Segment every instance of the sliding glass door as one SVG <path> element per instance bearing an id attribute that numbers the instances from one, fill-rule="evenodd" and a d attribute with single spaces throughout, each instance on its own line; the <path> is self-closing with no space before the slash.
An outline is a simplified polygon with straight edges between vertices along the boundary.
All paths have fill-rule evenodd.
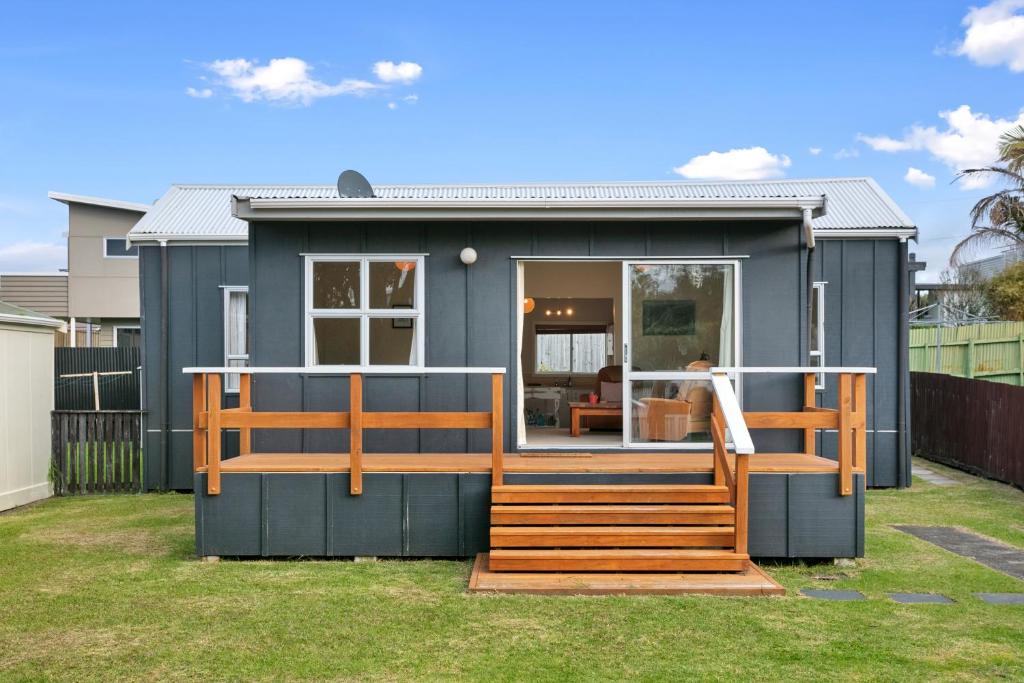
<path id="1" fill-rule="evenodd" d="M 710 382 L 700 376 L 713 367 L 739 365 L 739 262 L 735 260 L 667 260 L 623 262 L 623 438 L 625 446 L 642 448 L 705 449 L 710 447 L 710 416 L 712 405 Z"/>

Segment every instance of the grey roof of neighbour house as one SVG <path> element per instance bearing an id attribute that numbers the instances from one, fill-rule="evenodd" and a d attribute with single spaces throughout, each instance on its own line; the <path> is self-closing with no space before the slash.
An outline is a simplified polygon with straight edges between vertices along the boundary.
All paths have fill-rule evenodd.
<path id="1" fill-rule="evenodd" d="M 826 213 L 813 220 L 814 229 L 825 235 L 830 230 L 914 230 L 915 225 L 872 178 L 827 178 L 804 180 L 691 182 L 683 181 L 496 184 L 475 184 L 373 185 L 375 196 L 386 200 L 428 203 L 432 201 L 451 203 L 463 200 L 470 202 L 533 200 L 565 201 L 586 200 L 677 201 L 684 205 L 687 201 L 714 199 L 805 199 L 826 197 Z M 173 185 L 173 186 L 131 230 L 128 236 L 134 240 L 162 238 L 184 240 L 245 240 L 248 223 L 232 216 L 232 198 L 341 200 L 334 185 Z"/>
<path id="2" fill-rule="evenodd" d="M 55 328 L 63 325 L 62 321 L 56 319 L 22 307 L 0 301 L 0 322 L 5 323 L 12 323 L 33 326 L 42 326 Z"/>

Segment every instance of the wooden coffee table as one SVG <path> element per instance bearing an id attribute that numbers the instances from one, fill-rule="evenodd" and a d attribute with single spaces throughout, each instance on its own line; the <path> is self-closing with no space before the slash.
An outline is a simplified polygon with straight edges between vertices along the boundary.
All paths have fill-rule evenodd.
<path id="1" fill-rule="evenodd" d="M 570 412 L 570 436 L 575 437 L 580 437 L 580 426 L 581 418 L 585 416 L 622 416 L 622 402 L 601 402 L 597 403 L 581 402 L 569 402 Z"/>

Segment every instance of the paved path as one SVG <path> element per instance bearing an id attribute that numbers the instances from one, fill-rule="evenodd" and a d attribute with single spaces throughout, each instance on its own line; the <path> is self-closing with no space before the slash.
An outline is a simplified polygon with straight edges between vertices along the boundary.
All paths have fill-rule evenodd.
<path id="1" fill-rule="evenodd" d="M 988 539 L 976 534 L 951 527 L 943 527 L 895 525 L 895 528 L 962 556 L 972 559 L 980 563 L 1024 581 L 1024 550 Z"/>
<path id="2" fill-rule="evenodd" d="M 951 478 L 945 476 L 935 471 L 913 462 L 912 467 L 912 475 L 920 478 L 932 484 L 939 486 L 953 486 L 960 485 L 960 482 Z"/>

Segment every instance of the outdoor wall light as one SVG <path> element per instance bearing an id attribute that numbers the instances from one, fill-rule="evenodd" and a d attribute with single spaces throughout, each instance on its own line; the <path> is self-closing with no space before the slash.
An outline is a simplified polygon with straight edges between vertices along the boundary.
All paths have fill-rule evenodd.
<path id="1" fill-rule="evenodd" d="M 471 265 L 476 262 L 478 256 L 476 250 L 471 247 L 465 247 L 460 253 L 460 260 L 466 265 Z"/>

